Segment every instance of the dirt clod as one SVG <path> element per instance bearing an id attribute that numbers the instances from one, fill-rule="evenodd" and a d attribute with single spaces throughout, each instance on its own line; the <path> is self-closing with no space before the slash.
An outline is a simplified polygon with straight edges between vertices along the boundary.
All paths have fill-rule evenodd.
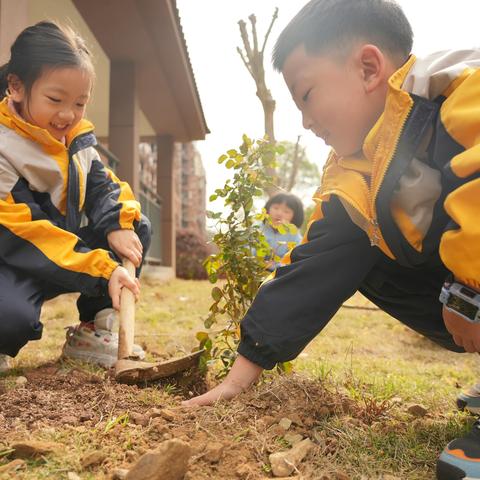
<path id="1" fill-rule="evenodd" d="M 222 457 L 225 447 L 225 445 L 219 442 L 214 442 L 207 445 L 204 456 L 205 460 L 209 461 L 211 463 L 218 463 Z"/>
<path id="2" fill-rule="evenodd" d="M 424 406 L 420 404 L 412 404 L 408 406 L 407 407 L 407 412 L 416 417 L 421 417 L 425 416 L 428 412 L 428 409 Z"/>
<path id="3" fill-rule="evenodd" d="M 101 464 L 107 457 L 107 456 L 104 452 L 100 451 L 96 451 L 90 453 L 83 457 L 81 461 L 81 465 L 83 469 L 87 469 Z"/>
<path id="4" fill-rule="evenodd" d="M 28 459 L 29 458 L 37 458 L 41 456 L 46 455 L 63 448 L 61 444 L 52 442 L 34 441 L 30 441 L 26 440 L 13 443 L 11 447 L 14 451 L 12 455 L 16 458 Z"/>
<path id="5" fill-rule="evenodd" d="M 142 456 L 127 474 L 126 480 L 181 480 L 187 471 L 188 467 L 188 463 L 191 453 L 190 445 L 178 439 L 173 439 L 164 442 L 155 450 L 148 452 Z"/>

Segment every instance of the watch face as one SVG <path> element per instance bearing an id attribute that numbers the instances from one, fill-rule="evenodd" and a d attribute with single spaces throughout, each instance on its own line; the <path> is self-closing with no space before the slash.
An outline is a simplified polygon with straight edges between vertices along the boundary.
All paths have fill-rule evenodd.
<path id="1" fill-rule="evenodd" d="M 470 303 L 455 295 L 450 295 L 450 296 L 446 304 L 448 307 L 460 313 L 468 318 L 473 321 L 476 317 L 478 310 L 478 308 Z"/>

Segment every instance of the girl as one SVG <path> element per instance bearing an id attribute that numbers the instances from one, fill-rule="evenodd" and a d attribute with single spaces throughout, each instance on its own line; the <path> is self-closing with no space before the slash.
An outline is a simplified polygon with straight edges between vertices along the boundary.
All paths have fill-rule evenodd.
<path id="1" fill-rule="evenodd" d="M 43 325 L 39 320 L 41 307 L 45 300 L 67 292 L 81 292 L 77 302 L 81 325 L 69 328 L 63 354 L 110 367 L 116 360 L 118 340 L 112 332 L 113 308 L 118 309 L 121 287 L 127 287 L 138 297 L 140 285 L 137 279 L 132 280 L 120 263 L 121 258 L 128 257 L 139 269 L 150 241 L 149 221 L 142 215 L 128 184 L 119 181 L 111 171 L 104 167 L 94 147 L 96 143 L 92 124 L 83 118 L 92 90 L 94 71 L 90 54 L 83 40 L 71 30 L 50 22 L 41 22 L 24 30 L 12 44 L 10 61 L 0 69 L 0 92 L 4 92 L 0 107 L 0 364 L 5 371 L 9 362 L 28 341 L 41 339 Z M 136 353 L 141 356 L 145 353 L 137 346 Z"/>
<path id="2" fill-rule="evenodd" d="M 262 230 L 265 237 L 272 250 L 272 255 L 267 264 L 268 271 L 273 271 L 282 264 L 274 258 L 281 258 L 290 250 L 295 246 L 300 243 L 302 237 L 300 233 L 289 233 L 291 232 L 281 233 L 278 229 L 279 226 L 286 223 L 295 225 L 299 229 L 303 223 L 304 215 L 303 206 L 301 200 L 293 194 L 285 193 L 279 193 L 270 198 L 265 205 L 266 212 L 270 215 L 272 223 L 266 222 L 262 223 Z"/>

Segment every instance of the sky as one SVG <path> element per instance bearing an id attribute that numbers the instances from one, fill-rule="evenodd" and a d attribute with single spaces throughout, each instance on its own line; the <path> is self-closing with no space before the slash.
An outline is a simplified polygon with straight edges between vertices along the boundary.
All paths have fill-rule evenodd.
<path id="1" fill-rule="evenodd" d="M 255 138 L 263 137 L 264 132 L 262 107 L 255 93 L 255 84 L 242 62 L 236 48 L 242 45 L 237 20 L 244 19 L 249 25 L 248 16 L 252 13 L 256 14 L 258 36 L 261 43 L 271 20 L 275 7 L 279 7 L 279 16 L 270 35 L 265 54 L 266 81 L 276 102 L 275 120 L 275 133 L 278 140 L 296 141 L 298 135 L 302 135 L 301 142 L 306 148 L 309 158 L 321 168 L 329 151 L 322 141 L 302 128 L 300 114 L 296 109 L 280 74 L 272 70 L 270 60 L 272 48 L 279 34 L 293 16 L 306 4 L 305 0 L 176 0 L 200 97 L 208 126 L 211 132 L 204 141 L 197 142 L 197 147 L 201 154 L 207 177 L 207 196 L 223 185 L 229 173 L 225 168 L 217 164 L 218 157 L 228 149 L 238 147 L 243 133 Z M 411 24 L 415 35 L 413 53 L 419 57 L 438 50 L 480 47 L 478 20 L 480 13 L 480 0 L 398 0 Z M 297 192 L 306 201 L 314 192 Z"/>

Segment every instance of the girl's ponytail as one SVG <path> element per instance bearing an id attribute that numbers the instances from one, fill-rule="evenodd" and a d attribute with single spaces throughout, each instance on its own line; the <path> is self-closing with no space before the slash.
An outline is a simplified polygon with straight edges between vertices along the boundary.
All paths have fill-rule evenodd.
<path id="1" fill-rule="evenodd" d="M 9 69 L 10 65 L 8 61 L 7 63 L 1 66 L 0 69 L 0 100 L 2 100 L 6 97 L 7 93 L 6 92 L 8 88 L 8 82 L 7 77 L 10 72 L 9 73 Z"/>

